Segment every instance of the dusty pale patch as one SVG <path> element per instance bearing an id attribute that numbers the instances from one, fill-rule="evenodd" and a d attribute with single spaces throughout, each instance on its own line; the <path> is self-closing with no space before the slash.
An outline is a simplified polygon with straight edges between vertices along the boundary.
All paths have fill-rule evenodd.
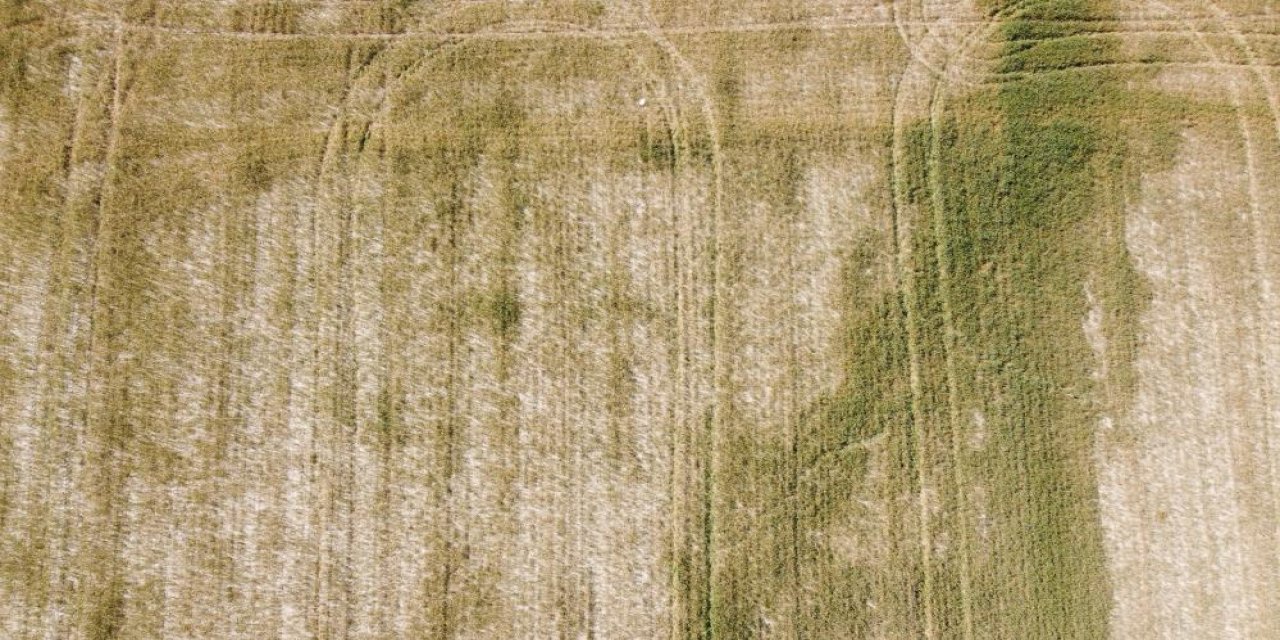
<path id="1" fill-rule="evenodd" d="M 1276 638 L 1280 627 L 1274 596 L 1280 586 L 1274 442 L 1280 435 L 1276 398 L 1280 398 L 1280 381 L 1270 366 L 1265 327 L 1276 325 L 1280 310 L 1273 300 L 1258 293 L 1278 276 L 1265 252 L 1256 250 L 1254 216 L 1267 215 L 1267 207 L 1250 201 L 1260 190 L 1250 187 L 1246 167 L 1236 138 L 1197 131 L 1187 135 L 1177 165 L 1144 181 L 1139 203 L 1130 210 L 1126 240 L 1138 267 L 1150 284 L 1154 296 L 1144 318 L 1136 365 L 1141 379 L 1129 413 L 1103 419 L 1098 449 L 1100 498 L 1115 597 L 1112 634 L 1118 638 Z M 1096 321 L 1092 314 L 1084 322 L 1087 333 Z"/>

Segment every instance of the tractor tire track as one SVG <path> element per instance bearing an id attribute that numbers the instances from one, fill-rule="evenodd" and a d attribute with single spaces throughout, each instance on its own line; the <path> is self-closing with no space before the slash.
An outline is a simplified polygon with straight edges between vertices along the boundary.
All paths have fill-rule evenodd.
<path id="1" fill-rule="evenodd" d="M 416 56 L 409 64 L 390 72 L 387 82 L 377 91 L 351 91 L 363 95 L 377 95 L 364 110 L 372 115 L 361 126 L 361 137 L 376 145 L 390 116 L 390 98 L 403 86 L 425 71 L 430 60 L 448 51 L 487 40 L 483 38 L 450 38 L 429 54 Z M 558 514 L 555 537 L 559 539 L 559 558 L 583 557 L 586 531 L 585 514 L 578 502 L 564 502 L 555 507 Z M 560 458 L 569 462 L 583 459 L 582 440 L 570 427 L 566 412 L 572 397 L 568 386 L 569 380 L 564 378 L 560 385 L 559 394 L 561 410 L 558 447 L 565 447 Z M 567 578 L 557 569 L 550 588 L 553 597 L 559 602 L 561 595 L 595 591 L 593 584 L 579 590 L 581 580 Z M 676 155 L 681 156 L 681 144 L 674 141 L 681 136 L 682 122 L 676 108 L 661 100 L 658 105 L 667 117 Z M 570 478 L 573 489 L 563 495 L 582 495 L 584 479 L 582 464 L 570 464 L 565 476 Z M 622 43 L 581 28 L 572 31 L 606 43 Z M 561 283 L 556 290 L 568 290 L 568 264 L 560 266 Z M 507 21 L 504 26 L 545 27 L 546 23 Z M 446 621 L 460 615 L 451 611 L 447 602 L 441 602 L 442 615 Z M 630 46 L 622 45 L 624 51 L 641 61 L 643 55 Z M 450 357 L 451 369 L 460 367 L 460 354 L 456 352 Z M 578 619 L 577 611 L 562 611 L 562 620 Z M 446 512 L 450 512 L 456 499 L 445 497 Z M 448 582 L 457 572 L 446 567 L 443 574 Z M 558 339 L 562 345 L 570 345 L 572 341 L 566 333 Z M 561 229 L 560 245 L 566 246 L 567 230 Z M 451 379 L 461 380 L 460 368 L 453 373 Z M 450 331 L 460 336 L 463 327 L 456 326 Z M 461 454 L 459 450 L 447 455 L 451 460 Z M 651 83 L 662 84 L 649 71 Z M 445 624 L 449 633 L 454 633 L 453 624 Z M 568 31 L 567 23 L 558 23 L 563 31 Z M 561 362 L 567 362 L 568 353 L 562 353 Z M 451 599 L 446 592 L 442 597 L 447 601 Z M 465 345 L 457 344 L 454 350 L 459 350 Z M 561 327 L 562 331 L 568 331 L 567 325 Z M 455 298 L 460 294 L 455 290 Z"/>
<path id="2" fill-rule="evenodd" d="M 1263 201 L 1258 161 L 1259 145 L 1246 106 L 1246 99 L 1237 76 L 1233 74 L 1229 81 L 1228 99 L 1235 113 L 1236 125 L 1244 145 L 1243 154 L 1252 242 L 1251 258 L 1255 281 L 1263 295 L 1253 300 L 1254 316 L 1260 323 L 1265 315 L 1264 307 L 1269 307 L 1267 271 L 1262 228 Z M 1187 20 L 1184 24 L 1185 31 L 1212 61 L 1213 68 L 1252 71 L 1258 78 L 1258 88 L 1263 90 L 1275 124 L 1280 133 L 1280 112 L 1274 108 L 1274 92 L 1249 45 L 1238 32 L 1233 36 L 1238 46 L 1249 52 L 1250 63 L 1246 64 L 1225 63 L 1220 50 L 1210 42 L 1208 34 Z M 1232 496 L 1232 504 L 1225 506 L 1236 536 L 1245 536 L 1242 506 L 1237 501 L 1242 481 L 1237 476 L 1240 455 L 1236 450 L 1245 442 L 1239 421 L 1232 420 L 1225 438 L 1229 457 L 1224 468 L 1227 495 Z M 1251 619 L 1247 594 L 1221 593 L 1223 624 L 1232 629 L 1264 623 L 1261 619 Z M 1235 586 L 1264 583 L 1257 573 L 1268 569 L 1253 566 L 1242 555 L 1245 551 L 1238 541 L 1225 551 L 1232 565 L 1231 573 L 1239 579 Z M 1257 330 L 1251 332 L 1255 365 L 1258 372 L 1265 372 L 1265 346 Z M 1263 373 L 1264 378 L 1255 391 L 1264 410 L 1270 410 L 1271 403 L 1268 377 Z M 1177 14 L 1179 10 L 1158 0 L 1147 0 L 1150 4 L 1170 14 Z M 1191 223 L 1184 233 L 1200 227 L 1197 207 L 1190 207 Z M 1153 585 L 1149 576 L 1138 578 L 1144 592 L 1153 593 L 1159 585 Z M 1272 481 L 1270 488 L 1272 514 L 1279 513 L 1275 487 Z M 1263 435 L 1267 450 L 1274 452 L 1274 442 L 1270 430 L 1266 429 Z M 1276 479 L 1274 456 L 1270 456 L 1269 477 Z M 1191 291 L 1190 275 L 1185 275 L 1180 288 Z M 1148 550 L 1161 541 L 1147 539 L 1140 545 Z M 1173 63 L 1158 63 L 1162 66 L 1204 66 Z M 1186 246 L 1194 244 L 1188 236 Z M 1183 263 L 1189 263 L 1191 259 L 1184 256 Z M 1207 544 L 1217 548 L 1211 539 Z M 1208 520 L 1208 515 L 1202 515 L 1201 520 Z"/>
<path id="3" fill-rule="evenodd" d="M 106 632 L 109 638 L 125 622 L 125 586 L 122 566 L 129 518 L 127 506 L 131 467 L 128 447 L 133 438 L 132 407 L 128 391 L 132 371 L 124 355 L 123 336 L 131 327 L 126 315 L 136 301 L 130 296 L 129 283 L 120 284 L 106 259 L 138 249 L 126 243 L 134 230 L 111 215 L 115 198 L 116 178 L 123 155 L 121 133 L 131 87 L 130 50 L 135 47 L 120 17 L 115 29 L 111 71 L 106 79 L 111 96 L 106 115 L 106 138 L 103 155 L 103 169 L 93 196 L 90 246 L 86 372 L 81 393 L 85 400 L 84 429 L 90 458 L 96 461 L 100 473 L 85 479 L 92 529 L 111 533 L 83 541 L 82 583 L 86 585 L 78 611 L 81 618 L 77 625 L 86 633 Z M 112 293 L 126 298 L 104 304 Z M 117 294 L 116 287 L 126 288 Z"/>
<path id="4" fill-rule="evenodd" d="M 937 633 L 933 602 L 933 576 L 930 492 L 927 474 L 930 457 L 924 428 L 923 383 L 921 378 L 920 323 L 915 310 L 918 306 L 912 263 L 912 224 L 905 214 L 913 208 L 907 196 L 906 155 L 906 120 L 901 84 L 913 68 L 909 65 L 898 80 L 891 117 L 893 136 L 890 175 L 896 270 L 898 274 L 902 305 L 907 327 L 911 405 L 916 461 L 918 472 L 920 545 L 923 580 L 924 638 L 935 638 Z M 996 31 L 1004 20 L 1021 12 L 1034 0 L 1018 0 L 995 11 L 986 20 L 969 23 L 975 27 L 965 33 L 957 47 L 946 53 L 942 65 L 920 65 L 932 74 L 931 82 L 924 90 L 928 96 L 923 112 L 930 123 L 928 168 L 935 234 L 935 251 L 939 252 L 940 281 L 948 281 L 949 275 L 945 268 L 945 211 L 937 200 L 941 193 L 939 173 L 940 138 L 937 131 L 944 108 L 945 87 L 952 84 L 969 85 L 975 84 L 958 76 L 974 49 Z M 962 466 L 959 461 L 958 414 L 954 348 L 955 329 L 948 296 L 949 285 L 943 285 L 943 294 L 946 367 L 954 481 L 962 503 L 967 504 Z M 967 640 L 974 635 L 970 567 L 970 541 L 967 525 L 961 525 L 963 556 L 960 570 L 963 634 Z M 912 56 L 919 64 L 919 55 Z"/>
<path id="5" fill-rule="evenodd" d="M 731 378 L 727 366 L 725 331 L 725 297 L 722 258 L 725 249 L 723 237 L 724 169 L 723 139 L 719 118 L 704 76 L 697 71 L 670 38 L 669 32 L 654 15 L 652 1 L 640 6 L 639 22 L 647 26 L 638 32 L 653 42 L 676 68 L 682 80 L 692 87 L 710 135 L 713 188 L 712 214 L 710 220 L 711 254 L 710 259 L 711 299 L 709 303 L 710 324 L 709 347 L 712 354 L 710 375 L 713 397 L 705 428 L 706 450 L 703 456 L 702 501 L 703 514 L 701 550 L 703 562 L 700 579 L 705 590 L 699 597 L 705 600 L 701 629 L 685 629 L 709 640 L 716 634 L 717 576 L 716 477 L 722 464 L 720 441 L 725 428 L 724 419 L 730 396 L 726 385 Z"/>
<path id="6" fill-rule="evenodd" d="M 317 40 L 350 41 L 449 40 L 534 40 L 558 37 L 570 37 L 600 39 L 650 39 L 652 28 L 592 28 L 501 30 L 492 28 L 474 31 L 406 31 L 391 33 L 266 33 L 247 31 L 185 28 L 135 24 L 125 27 L 130 31 L 143 31 L 177 37 L 202 37 L 257 41 L 294 41 Z M 824 32 L 855 31 L 888 29 L 897 31 L 906 43 L 913 40 L 906 27 L 937 27 L 939 22 L 931 20 L 910 20 L 896 17 L 889 20 L 848 22 L 811 22 L 805 21 L 735 24 L 728 24 L 706 27 L 664 27 L 660 30 L 669 37 L 676 35 L 701 35 L 808 30 Z M 1216 19 L 1210 15 L 1191 18 L 1171 19 L 1137 19 L 1083 20 L 1074 22 L 1096 26 L 1151 25 L 1182 23 L 1188 20 L 1212 22 Z M 69 18 L 64 21 L 76 29 L 113 31 L 114 24 L 106 21 Z M 1268 28 L 1277 22 L 1274 14 L 1237 15 L 1232 20 L 1239 25 L 1253 21 Z M 990 23 L 985 20 L 956 20 L 945 22 L 946 26 L 982 28 Z M 924 66 L 936 68 L 936 64 L 912 53 L 913 59 Z M 524 21 L 532 25 L 572 24 L 553 21 Z M 1273 36 L 1266 32 L 1241 32 L 1248 35 Z M 1027 20 L 1031 22 L 1062 23 L 1054 20 Z"/>

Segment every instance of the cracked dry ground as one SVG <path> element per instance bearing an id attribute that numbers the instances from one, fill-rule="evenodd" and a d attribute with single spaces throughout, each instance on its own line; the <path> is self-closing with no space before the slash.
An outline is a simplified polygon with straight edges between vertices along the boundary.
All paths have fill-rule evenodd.
<path id="1" fill-rule="evenodd" d="M 1280 7 L 1270 0 L 756 0 L 733 2 L 551 0 L 5 0 L 0 3 L 0 639 L 749 638 L 1280 639 Z"/>

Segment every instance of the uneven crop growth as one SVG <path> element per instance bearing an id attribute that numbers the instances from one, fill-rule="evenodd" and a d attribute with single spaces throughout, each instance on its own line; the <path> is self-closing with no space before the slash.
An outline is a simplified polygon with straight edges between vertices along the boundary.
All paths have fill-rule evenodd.
<path id="1" fill-rule="evenodd" d="M 1280 9 L 1270 0 L 764 0 L 709 2 L 558 0 L 0 0 L 0 638 L 27 639 L 721 638 L 899 639 L 1280 638 L 1280 43 Z"/>

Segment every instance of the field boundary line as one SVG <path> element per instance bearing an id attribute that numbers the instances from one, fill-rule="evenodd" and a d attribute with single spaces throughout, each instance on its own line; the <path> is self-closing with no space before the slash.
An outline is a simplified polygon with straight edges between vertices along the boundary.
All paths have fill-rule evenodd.
<path id="1" fill-rule="evenodd" d="M 555 37 L 624 38 L 646 38 L 652 36 L 653 29 L 632 29 L 585 27 L 577 29 L 442 31 L 409 31 L 393 33 L 339 33 L 335 32 L 297 33 L 268 33 L 214 29 L 198 29 L 159 25 L 125 24 L 124 29 L 131 31 L 148 31 L 165 35 L 269 41 L 318 40 L 402 40 L 427 39 L 532 40 Z M 834 23 L 812 22 L 783 22 L 728 24 L 696 27 L 691 26 L 657 27 L 666 37 L 731 33 L 767 33 L 796 30 L 830 32 L 883 29 L 903 30 L 906 26 L 937 27 L 938 21 L 893 19 Z M 111 30 L 118 27 L 110 21 L 66 18 L 53 19 L 79 29 L 92 30 Z M 1065 21 L 1073 24 L 1123 25 L 1132 23 L 1153 25 L 1183 23 L 1180 19 L 1152 19 L 1092 21 Z M 1280 27 L 1280 18 L 1260 14 L 1253 16 L 1237 16 L 1235 23 L 1255 22 Z M 944 22 L 949 27 L 982 27 L 989 24 L 981 19 Z M 1208 22 L 1216 20 L 1211 15 L 1191 19 Z M 1241 32 L 1251 35 L 1280 35 L 1266 32 Z M 1033 23 L 1060 23 L 1064 21 L 1028 20 Z M 554 24 L 554 21 L 525 21 L 532 23 Z M 25 25 L 11 25 L 8 29 L 21 28 Z"/>

